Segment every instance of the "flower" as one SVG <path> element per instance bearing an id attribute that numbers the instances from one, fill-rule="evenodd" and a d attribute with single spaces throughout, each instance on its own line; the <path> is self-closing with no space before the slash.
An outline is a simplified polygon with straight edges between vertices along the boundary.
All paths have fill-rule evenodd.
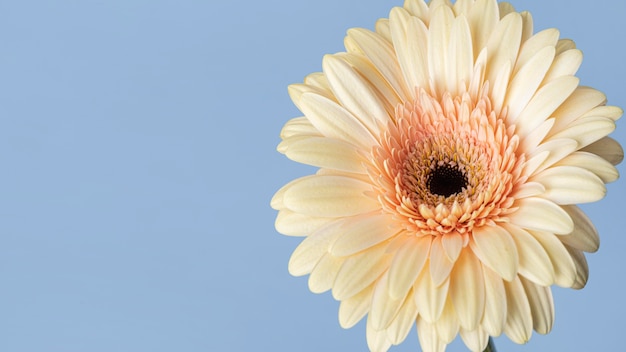
<path id="1" fill-rule="evenodd" d="M 533 20 L 528 12 L 517 13 L 511 5 L 490 0 L 458 0 L 454 5 L 445 0 L 407 0 L 402 8 L 392 8 L 389 18 L 377 21 L 375 32 L 360 28 L 350 29 L 345 40 L 346 51 L 323 57 L 323 73 L 314 73 L 288 88 L 293 101 L 305 116 L 292 119 L 283 128 L 278 150 L 294 161 L 319 167 L 317 174 L 296 179 L 279 190 L 272 199 L 272 208 L 279 210 L 275 228 L 285 235 L 306 237 L 292 254 L 288 269 L 294 276 L 309 275 L 309 288 L 316 293 L 332 290 L 333 297 L 340 301 L 339 320 L 342 327 L 350 328 L 367 315 L 367 344 L 372 351 L 384 351 L 405 339 L 415 322 L 421 347 L 426 351 L 441 351 L 459 334 L 471 351 L 483 351 L 490 337 L 504 333 L 516 343 L 526 343 L 534 330 L 543 335 L 551 330 L 554 318 L 551 284 L 578 289 L 585 286 L 589 271 L 583 252 L 596 252 L 600 239 L 591 221 L 575 204 L 599 201 L 606 193 L 605 184 L 619 178 L 615 166 L 624 158 L 620 144 L 608 136 L 623 110 L 606 104 L 605 94 L 581 85 L 575 75 L 583 56 L 571 40 L 560 39 L 556 28 L 533 33 Z"/>

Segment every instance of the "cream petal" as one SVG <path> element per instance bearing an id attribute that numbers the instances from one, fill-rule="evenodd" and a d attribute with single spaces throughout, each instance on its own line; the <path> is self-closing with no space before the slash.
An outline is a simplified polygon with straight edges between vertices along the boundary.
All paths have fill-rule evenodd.
<path id="1" fill-rule="evenodd" d="M 324 91 L 333 94 L 327 79 L 323 72 L 315 72 L 308 75 L 304 78 L 304 84 L 310 86 L 318 88 Z"/>
<path id="2" fill-rule="evenodd" d="M 587 252 L 595 252 L 598 250 L 600 243 L 600 239 L 597 230 L 591 221 L 583 211 L 578 207 L 573 205 L 571 206 L 563 206 L 563 209 L 567 212 L 574 222 L 574 230 L 569 235 L 563 235 L 558 237 L 563 243 L 579 250 Z"/>
<path id="3" fill-rule="evenodd" d="M 301 163 L 326 168 L 331 168 L 356 173 L 365 173 L 364 161 L 355 146 L 347 142 L 341 140 L 324 137 L 309 137 L 305 138 L 300 138 L 291 142 L 286 145 L 285 155 L 290 159 Z"/>
<path id="4" fill-rule="evenodd" d="M 608 106 L 602 105 L 594 108 L 582 115 L 581 117 L 585 117 L 598 116 L 610 118 L 611 120 L 616 121 L 623 115 L 623 111 L 620 107 L 614 106 Z"/>
<path id="5" fill-rule="evenodd" d="M 523 278 L 520 278 L 528 299 L 532 317 L 533 325 L 533 329 L 540 334 L 546 334 L 550 332 L 554 322 L 555 312 L 552 294 L 550 287 L 540 286 Z"/>
<path id="6" fill-rule="evenodd" d="M 452 302 L 451 301 L 450 297 L 448 297 L 443 310 L 441 316 L 435 323 L 435 325 L 439 338 L 443 343 L 448 344 L 452 342 L 459 332 L 460 326 L 459 321 Z"/>
<path id="7" fill-rule="evenodd" d="M 540 243 L 550 258 L 551 261 L 554 268 L 555 280 L 555 284 L 562 287 L 570 287 L 575 283 L 576 277 L 576 266 L 571 256 L 567 251 L 562 242 L 554 234 L 537 231 L 530 231 L 529 233 Z"/>
<path id="8" fill-rule="evenodd" d="M 467 348 L 474 352 L 482 352 L 486 347 L 488 343 L 489 339 L 489 335 L 484 330 L 479 327 L 475 329 L 471 330 L 460 329 L 460 335 Z"/>
<path id="9" fill-rule="evenodd" d="M 570 217 L 562 208 L 551 201 L 545 199 L 534 197 L 529 197 L 517 201 L 518 210 L 509 216 L 510 223 L 514 224 L 526 229 L 545 231 L 561 234 L 571 233 L 573 229 L 573 223 Z"/>
<path id="10" fill-rule="evenodd" d="M 386 247 L 384 243 L 368 250 L 352 256 L 346 259 L 341 268 L 334 283 L 332 291 L 333 297 L 337 300 L 342 300 L 353 296 L 367 287 L 383 273 L 387 270 L 391 259 L 389 254 L 385 252 Z"/>
<path id="11" fill-rule="evenodd" d="M 511 197 L 518 199 L 537 196 L 545 192 L 545 187 L 537 182 L 526 182 L 517 187 Z"/>
<path id="12" fill-rule="evenodd" d="M 384 38 L 387 42 L 391 43 L 392 42 L 390 26 L 389 19 L 387 18 L 381 18 L 376 21 L 375 26 L 375 31 Z"/>
<path id="13" fill-rule="evenodd" d="M 559 31 L 554 28 L 549 28 L 536 33 L 522 44 L 516 63 L 516 68 L 519 69 L 528 63 L 533 57 L 538 52 L 546 47 L 554 47 L 557 43 L 559 36 Z M 518 72 L 515 70 L 514 74 Z"/>
<path id="14" fill-rule="evenodd" d="M 319 217 L 342 217 L 360 214 L 380 209 L 380 203 L 375 199 L 365 196 L 367 192 L 371 191 L 371 186 L 364 182 L 352 178 L 340 176 L 317 176 L 302 178 L 285 190 L 283 201 L 287 209 L 307 215 Z"/>
<path id="15" fill-rule="evenodd" d="M 420 19 L 425 22 L 427 22 L 429 17 L 429 9 L 426 3 L 422 0 L 405 0 L 403 7 L 412 15 Z"/>
<path id="16" fill-rule="evenodd" d="M 430 258 L 430 274 L 432 279 L 435 286 L 438 286 L 448 278 L 451 271 L 454 265 L 454 262 L 450 260 L 446 254 L 441 241 L 441 236 L 437 236 L 431 243 Z"/>
<path id="17" fill-rule="evenodd" d="M 454 15 L 450 7 L 446 6 L 439 6 L 433 9 L 431 2 L 431 14 L 432 18 L 429 26 L 427 47 L 429 75 L 434 86 L 431 89 L 436 96 L 441 96 L 443 92 L 451 90 L 447 85 L 450 81 L 449 76 L 450 74 L 446 68 L 450 67 L 449 61 L 455 59 L 449 56 L 449 46 L 452 26 L 454 19 Z"/>
<path id="18" fill-rule="evenodd" d="M 548 134 L 553 126 L 555 121 L 554 117 L 549 119 L 545 120 L 541 125 L 520 141 L 519 150 L 521 152 L 531 153 L 536 150 L 536 149 Z"/>
<path id="19" fill-rule="evenodd" d="M 339 309 L 339 322 L 341 327 L 345 329 L 351 328 L 355 325 L 369 312 L 375 285 L 375 282 L 368 287 L 355 295 L 351 297 L 341 301 Z"/>
<path id="20" fill-rule="evenodd" d="M 415 99 L 415 92 L 417 87 L 424 88 L 428 86 L 428 49 L 427 45 L 428 41 L 428 30 L 425 24 L 418 19 L 409 15 L 403 8 L 394 8 L 390 14 L 390 26 L 394 49 L 406 83 L 409 88 L 409 96 Z"/>
<path id="21" fill-rule="evenodd" d="M 473 55 L 472 40 L 469 25 L 464 15 L 454 19 L 450 34 L 449 55 L 455 59 L 448 61 L 448 66 L 446 70 L 448 73 L 446 85 L 447 85 L 448 91 L 451 95 L 458 95 L 462 92 L 466 91 L 470 80 L 470 75 L 473 70 L 473 63 L 474 59 Z"/>
<path id="22" fill-rule="evenodd" d="M 474 228 L 470 246 L 472 250 L 482 263 L 497 273 L 505 280 L 510 281 L 516 276 L 518 269 L 518 253 L 515 244 L 508 231 L 502 227 L 498 226 L 487 226 Z"/>
<path id="23" fill-rule="evenodd" d="M 453 10 L 456 17 L 457 17 L 462 14 L 465 15 L 469 14 L 469 13 L 471 9 L 474 4 L 474 0 L 456 0 L 453 6 Z"/>
<path id="24" fill-rule="evenodd" d="M 287 139 L 292 137 L 305 136 L 323 136 L 310 122 L 306 117 L 298 117 L 290 120 L 285 124 L 280 133 L 280 137 L 283 139 Z"/>
<path id="25" fill-rule="evenodd" d="M 483 265 L 482 271 L 485 288 L 485 303 L 484 313 L 481 322 L 482 328 L 488 333 L 493 336 L 499 336 L 502 332 L 506 320 L 507 312 L 507 299 L 503 281 L 500 275 Z"/>
<path id="26" fill-rule="evenodd" d="M 498 6 L 500 17 L 501 18 L 512 12 L 516 11 L 515 10 L 513 5 L 507 2 L 502 2 L 504 3 L 498 3 Z"/>
<path id="27" fill-rule="evenodd" d="M 451 262 L 455 262 L 463 249 L 464 243 L 463 237 L 457 232 L 453 232 L 445 235 L 441 237 L 442 246 L 447 256 Z"/>
<path id="28" fill-rule="evenodd" d="M 389 271 L 389 295 L 393 298 L 397 298 L 404 297 L 413 285 L 423 268 L 429 255 L 432 238 L 429 236 L 417 237 L 411 236 L 397 251 L 394 255 Z"/>
<path id="29" fill-rule="evenodd" d="M 371 352 L 386 352 L 391 346 L 391 341 L 387 337 L 386 330 L 377 330 L 372 327 L 371 322 L 371 315 L 367 318 L 366 331 L 366 338 L 368 347 Z"/>
<path id="30" fill-rule="evenodd" d="M 495 82 L 498 74 L 505 65 L 510 65 L 516 61 L 521 41 L 522 29 L 522 17 L 517 13 L 511 13 L 502 18 L 492 30 L 489 34 L 489 38 L 486 45 L 489 56 L 486 75 L 486 80 L 490 82 Z"/>
<path id="31" fill-rule="evenodd" d="M 564 244 L 565 247 L 571 256 L 574 263 L 576 267 L 576 279 L 574 283 L 570 288 L 576 289 L 580 289 L 584 288 L 587 282 L 589 274 L 588 266 L 587 261 L 583 252 L 568 245 Z"/>
<path id="32" fill-rule="evenodd" d="M 519 278 L 516 277 L 516 279 L 510 282 L 504 282 L 507 298 L 507 317 L 504 329 L 504 333 L 515 343 L 522 344 L 528 342 L 532 334 L 533 324 L 531 309 L 528 299 Z"/>
<path id="33" fill-rule="evenodd" d="M 397 345 L 404 341 L 409 333 L 417 317 L 418 312 L 414 300 L 413 295 L 411 290 L 405 300 L 397 315 L 391 324 L 387 328 L 387 336 L 393 345 Z"/>
<path id="34" fill-rule="evenodd" d="M 360 28 L 353 28 L 348 31 L 348 36 L 354 40 L 364 54 L 372 63 L 394 90 L 400 98 L 405 99 L 411 95 L 404 83 L 400 68 L 394 49 L 390 43 L 377 33 Z"/>
<path id="35" fill-rule="evenodd" d="M 483 315 L 485 303 L 485 291 L 483 279 L 482 268 L 478 260 L 468 248 L 462 252 L 451 273 L 449 295 L 457 315 L 461 327 L 470 330 L 475 329 Z"/>
<path id="36" fill-rule="evenodd" d="M 374 213 L 369 213 L 356 216 L 344 222 L 343 232 L 334 243 L 330 250 L 331 253 L 336 256 L 349 256 L 372 247 L 390 238 L 396 234 L 398 230 L 392 228 L 393 220 L 389 214 L 376 212 Z"/>
<path id="37" fill-rule="evenodd" d="M 445 352 L 446 344 L 440 340 L 438 334 L 434 325 L 430 323 L 425 320 L 419 315 L 416 321 L 416 325 L 418 333 L 418 338 L 423 352 Z"/>
<path id="38" fill-rule="evenodd" d="M 609 118 L 603 117 L 586 117 L 578 120 L 558 133 L 557 133 L 550 138 L 568 138 L 576 140 L 578 143 L 580 148 L 584 147 L 604 137 L 614 131 L 616 122 Z"/>
<path id="39" fill-rule="evenodd" d="M 328 251 L 332 244 L 340 234 L 339 230 L 342 221 L 335 221 L 322 227 L 301 242 L 292 254 L 288 265 L 288 269 L 291 275 L 298 276 L 302 276 L 310 273 L 319 261 Z"/>
<path id="40" fill-rule="evenodd" d="M 477 56 L 487 45 L 489 39 L 499 21 L 499 12 L 497 3 L 491 0 L 476 0 L 472 6 L 468 15 L 468 21 L 472 35 L 473 53 Z M 502 37 L 506 36 L 501 34 Z M 502 44 L 507 45 L 504 42 Z M 491 48 L 489 52 L 492 52 Z"/>
<path id="41" fill-rule="evenodd" d="M 579 79 L 573 76 L 565 76 L 554 79 L 540 88 L 522 111 L 517 119 L 516 127 L 516 134 L 524 138 L 540 126 L 575 89 L 578 85 Z"/>
<path id="42" fill-rule="evenodd" d="M 556 46 L 557 51 L 557 55 L 568 50 L 575 49 L 576 49 L 576 47 L 575 42 L 570 39 L 559 39 Z"/>
<path id="43" fill-rule="evenodd" d="M 378 135 L 380 126 L 386 126 L 390 119 L 385 107 L 384 103 L 368 81 L 365 80 L 354 68 L 338 55 L 325 55 L 323 62 L 323 70 L 327 77 L 335 95 L 343 107 L 349 111 L 374 135 Z M 360 71 L 370 70 L 375 69 L 372 67 L 359 67 Z"/>
<path id="44" fill-rule="evenodd" d="M 558 77 L 565 76 L 574 75 L 577 71 L 581 64 L 583 59 L 583 56 L 581 51 L 577 49 L 571 49 L 561 53 L 559 53 L 557 48 L 557 55 L 554 60 L 544 79 L 542 85 Z"/>
<path id="45" fill-rule="evenodd" d="M 575 140 L 562 138 L 558 138 L 556 139 L 552 139 L 542 143 L 532 151 L 529 155 L 534 156 L 548 150 L 549 154 L 548 156 L 532 173 L 536 174 L 555 164 L 557 162 L 574 152 L 577 148 L 578 144 Z"/>
<path id="46" fill-rule="evenodd" d="M 308 280 L 308 286 L 310 291 L 314 293 L 322 293 L 331 289 L 334 282 L 341 267 L 345 260 L 345 258 L 341 258 L 335 257 L 328 253 L 326 253 L 318 262 L 312 270 Z"/>
<path id="47" fill-rule="evenodd" d="M 554 47 L 546 47 L 536 53 L 524 65 L 520 67 L 516 64 L 513 71 L 515 72 L 508 87 L 507 94 L 504 105 L 509 107 L 508 113 L 506 118 L 508 123 L 517 123 L 519 117 L 521 112 L 527 105 L 535 93 L 543 79 L 553 60 L 555 55 L 555 51 Z"/>
<path id="48" fill-rule="evenodd" d="M 555 279 L 554 268 L 549 255 L 540 243 L 528 232 L 514 225 L 508 224 L 504 224 L 505 228 L 509 231 L 511 237 L 514 241 L 519 255 L 519 274 L 540 285 L 548 286 L 553 284 Z"/>
<path id="49" fill-rule="evenodd" d="M 450 280 L 445 280 L 442 284 L 435 286 L 430 275 L 430 271 L 425 268 L 418 277 L 413 287 L 415 303 L 422 318 L 430 322 L 435 322 L 441 316 L 448 294 Z"/>
<path id="50" fill-rule="evenodd" d="M 293 103 L 300 109 L 301 109 L 300 101 L 303 94 L 307 93 L 311 93 L 323 96 L 328 99 L 336 102 L 336 99 L 331 91 L 320 87 L 304 84 L 292 84 L 288 86 L 288 92 Z"/>
<path id="51" fill-rule="evenodd" d="M 369 314 L 369 322 L 375 330 L 384 330 L 389 326 L 397 315 L 405 300 L 405 297 L 393 298 L 388 294 L 388 272 L 386 272 L 378 281 L 375 288 L 372 300 L 371 310 Z"/>
<path id="52" fill-rule="evenodd" d="M 613 165 L 616 165 L 622 162 L 624 158 L 624 152 L 621 146 L 617 141 L 610 137 L 604 137 L 597 141 L 592 143 L 585 147 L 580 150 L 598 155 Z"/>
<path id="53" fill-rule="evenodd" d="M 570 96 L 553 114 L 556 119 L 551 135 L 557 133 L 565 128 L 570 124 L 581 116 L 595 107 L 606 102 L 606 96 L 601 92 L 592 88 L 579 86 Z"/>
<path id="54" fill-rule="evenodd" d="M 585 169 L 575 166 L 553 166 L 533 176 L 532 181 L 540 182 L 546 189 L 545 193 L 540 196 L 559 204 L 575 204 L 593 202 L 600 200 L 606 195 L 606 188 L 603 181 L 593 173 Z"/>
<path id="55" fill-rule="evenodd" d="M 608 183 L 618 180 L 619 174 L 617 170 L 610 162 L 595 154 L 587 152 L 576 152 L 569 155 L 557 163 L 558 166 L 574 166 L 583 168 L 598 176 L 604 183 Z"/>
<path id="56" fill-rule="evenodd" d="M 322 96 L 311 93 L 304 93 L 300 100 L 301 110 L 315 127 L 325 136 L 347 141 L 365 150 L 369 150 L 372 145 L 376 144 L 376 140 L 363 124 L 344 108 L 336 103 Z"/>
<path id="57" fill-rule="evenodd" d="M 297 213 L 285 209 L 279 211 L 275 223 L 275 227 L 278 232 L 284 235 L 297 237 L 310 235 L 318 229 L 323 226 L 334 220 L 331 218 L 313 217 Z"/>

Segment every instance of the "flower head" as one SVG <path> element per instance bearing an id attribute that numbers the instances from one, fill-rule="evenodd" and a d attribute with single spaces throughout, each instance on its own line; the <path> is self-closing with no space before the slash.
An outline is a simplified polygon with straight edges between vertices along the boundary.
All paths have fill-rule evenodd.
<path id="1" fill-rule="evenodd" d="M 351 327 L 367 315 L 367 341 L 371 351 L 383 351 L 404 340 L 415 322 L 423 350 L 440 351 L 459 334 L 469 349 L 482 352 L 489 338 L 504 333 L 517 344 L 529 341 L 533 329 L 542 335 L 550 331 L 555 317 L 550 285 L 582 289 L 589 275 L 584 253 L 598 250 L 599 238 L 593 224 L 575 204 L 597 201 L 606 194 L 605 184 L 619 178 L 614 166 L 624 158 L 621 146 L 607 135 L 613 131 L 622 109 L 607 105 L 603 93 L 580 85 L 575 75 L 583 56 L 571 40 L 559 39 L 559 32 L 553 28 L 534 34 L 531 14 L 516 12 L 510 4 L 487 0 L 459 0 L 453 4 L 445 0 L 407 0 L 402 8 L 393 8 L 388 19 L 378 20 L 375 31 L 357 28 L 349 30 L 345 42 L 346 52 L 324 56 L 322 73 L 314 73 L 289 89 L 293 101 L 305 116 L 286 122 L 278 150 L 291 159 L 320 168 L 317 174 L 294 180 L 276 192 L 271 205 L 279 211 L 275 226 L 282 234 L 306 237 L 294 252 L 289 263 L 289 272 L 297 276 L 309 274 L 309 288 L 314 292 L 332 291 L 333 297 L 340 301 L 339 320 L 342 327 Z"/>

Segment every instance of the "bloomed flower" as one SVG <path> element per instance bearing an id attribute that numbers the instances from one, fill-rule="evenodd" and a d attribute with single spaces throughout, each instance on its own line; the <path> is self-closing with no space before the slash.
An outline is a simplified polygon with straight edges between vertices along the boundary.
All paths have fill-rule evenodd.
<path id="1" fill-rule="evenodd" d="M 309 74 L 303 83 L 290 86 L 291 99 L 305 115 L 286 123 L 278 150 L 291 159 L 321 168 L 316 174 L 292 181 L 277 192 L 271 205 L 279 211 L 275 226 L 281 234 L 306 237 L 290 257 L 289 270 L 295 276 L 310 274 L 309 287 L 314 292 L 332 291 L 334 298 L 340 301 L 339 321 L 347 329 L 367 315 L 367 341 L 371 351 L 383 351 L 404 340 L 415 322 L 424 351 L 441 351 L 459 334 L 471 351 L 483 351 L 489 338 L 504 333 L 517 344 L 529 341 L 533 329 L 543 335 L 550 331 L 555 317 L 550 285 L 582 289 L 589 275 L 584 253 L 597 251 L 600 239 L 590 220 L 575 204 L 597 201 L 605 195 L 605 184 L 619 178 L 614 166 L 623 159 L 623 149 L 609 136 L 622 112 L 619 108 L 605 105 L 606 99 L 600 91 L 580 86 L 575 74 L 583 58 L 572 41 L 561 39 L 557 30 L 550 29 L 534 34 L 530 13 L 516 13 L 510 4 L 487 0 L 431 1 L 407 0 L 403 8 L 393 8 L 388 19 L 378 20 L 375 31 L 350 29 L 345 40 L 346 52 L 324 56 L 322 73 Z"/>

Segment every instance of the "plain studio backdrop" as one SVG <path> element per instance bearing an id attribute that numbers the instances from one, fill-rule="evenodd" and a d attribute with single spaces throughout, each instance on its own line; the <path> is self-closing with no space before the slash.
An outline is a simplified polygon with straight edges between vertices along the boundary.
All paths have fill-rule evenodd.
<path id="1" fill-rule="evenodd" d="M 3 1 L 0 11 L 0 350 L 9 352 L 312 351 L 366 351 L 365 323 L 344 331 L 337 322 L 338 305 L 329 293 L 317 295 L 308 292 L 307 278 L 292 278 L 287 271 L 288 258 L 301 239 L 280 236 L 273 228 L 275 213 L 268 205 L 272 194 L 288 180 L 314 172 L 312 168 L 293 163 L 275 151 L 281 125 L 300 114 L 288 98 L 286 86 L 321 68 L 322 55 L 341 51 L 344 34 L 349 27 L 373 28 L 376 18 L 387 17 L 391 7 L 401 5 L 401 0 L 230 1 L 86 0 L 36 1 Z M 518 346 L 503 337 L 494 340 L 499 351 L 546 351 L 621 350 L 624 345 L 624 270 L 626 266 L 624 226 L 626 182 L 622 179 L 608 186 L 608 196 L 600 202 L 583 206 L 600 231 L 602 242 L 599 252 L 588 256 L 591 274 L 587 287 L 581 291 L 555 288 L 556 320 L 553 332 L 545 337 L 535 334 L 527 346 Z M 586 56 L 579 73 L 582 83 L 606 92 L 610 105 L 626 106 L 625 2 L 610 1 L 515 1 L 516 9 L 532 11 L 536 30 L 559 27 L 562 37 L 574 39 Z M 419 351 L 415 329 L 404 343 L 390 351 Z M 626 131 L 621 120 L 613 136 L 625 144 Z M 448 351 L 466 351 L 458 338 Z"/>

